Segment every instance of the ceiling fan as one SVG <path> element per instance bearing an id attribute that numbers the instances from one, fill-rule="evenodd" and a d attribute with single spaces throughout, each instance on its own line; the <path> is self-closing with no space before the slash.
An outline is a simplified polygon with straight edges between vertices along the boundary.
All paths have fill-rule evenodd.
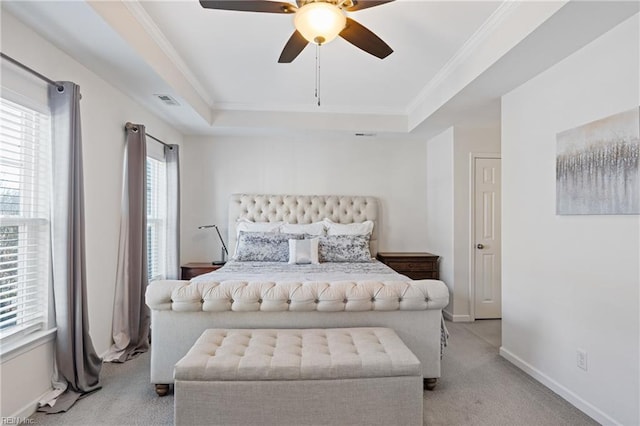
<path id="1" fill-rule="evenodd" d="M 394 1 L 395 0 L 296 0 L 296 5 L 288 2 L 263 0 L 199 0 L 203 8 L 211 9 L 256 12 L 293 14 L 295 30 L 285 46 L 278 61 L 280 63 L 291 63 L 309 43 L 320 45 L 330 42 L 338 35 L 350 43 L 368 53 L 382 59 L 394 52 L 385 42 L 367 28 L 350 18 L 346 16 L 346 12 L 352 12 L 373 7 Z"/>

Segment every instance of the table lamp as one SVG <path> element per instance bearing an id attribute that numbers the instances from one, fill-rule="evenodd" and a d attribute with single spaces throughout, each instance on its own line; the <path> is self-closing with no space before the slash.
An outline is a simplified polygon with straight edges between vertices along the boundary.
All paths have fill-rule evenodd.
<path id="1" fill-rule="evenodd" d="M 217 226 L 218 225 L 212 224 L 214 225 L 207 225 L 199 226 L 198 229 L 202 229 L 215 228 L 216 231 L 220 241 L 222 245 L 221 254 L 222 260 L 218 261 L 215 260 L 211 262 L 214 265 L 221 265 L 225 263 L 226 262 L 225 257 L 225 255 L 228 255 L 228 251 Z"/>

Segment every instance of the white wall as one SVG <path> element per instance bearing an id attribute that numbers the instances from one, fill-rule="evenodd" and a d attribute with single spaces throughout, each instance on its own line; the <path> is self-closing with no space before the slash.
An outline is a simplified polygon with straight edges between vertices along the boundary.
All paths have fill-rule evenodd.
<path id="1" fill-rule="evenodd" d="M 600 422 L 606 424 L 636 425 L 640 423 L 639 359 L 640 219 L 638 215 L 618 216 L 556 216 L 555 211 L 555 162 L 557 133 L 638 106 L 640 102 L 639 16 L 636 15 L 553 67 L 503 97 L 502 111 L 503 197 L 503 295 L 502 354 Z M 588 352 L 588 371 L 577 369 L 576 362 L 577 347 Z"/>
<path id="2" fill-rule="evenodd" d="M 145 124 L 150 133 L 170 143 L 180 143 L 182 138 L 179 133 L 61 51 L 32 31 L 3 9 L 2 14 L 2 51 L 12 57 L 54 80 L 70 80 L 80 85 L 82 96 L 81 106 L 82 124 L 85 196 L 87 287 L 88 310 L 91 336 L 98 354 L 102 353 L 111 345 L 111 327 L 119 231 L 123 152 L 124 148 L 124 123 L 128 121 Z M 49 387 L 52 362 L 51 355 L 52 342 L 34 349 L 37 353 L 27 353 L 0 365 L 2 400 L 0 409 L 2 417 L 26 413 L 35 406 L 35 400 Z"/>
<path id="3" fill-rule="evenodd" d="M 440 255 L 440 279 L 446 283 L 450 291 L 450 303 L 444 310 L 446 318 L 455 321 L 471 321 L 470 291 L 469 287 L 470 275 L 470 159 L 471 153 L 500 153 L 500 127 L 498 122 L 488 122 L 482 127 L 477 124 L 469 125 L 462 123 L 448 129 L 428 141 L 427 148 L 427 210 L 428 244 L 429 250 Z"/>
<path id="4" fill-rule="evenodd" d="M 427 209 L 428 245 L 429 251 L 440 256 L 439 263 L 439 269 L 440 279 L 446 283 L 449 288 L 450 296 L 449 304 L 444 310 L 448 312 L 447 316 L 452 315 L 454 304 L 453 292 L 454 288 L 454 229 L 454 161 L 453 157 L 454 149 L 454 129 L 451 127 L 428 141 L 426 161 L 427 177 Z"/>
<path id="5" fill-rule="evenodd" d="M 211 260 L 220 256 L 220 247 L 214 230 L 197 230 L 198 225 L 217 223 L 226 240 L 229 195 L 233 193 L 268 193 L 369 195 L 378 197 L 381 202 L 379 244 L 379 250 L 409 250 L 424 251 L 426 247 L 427 226 L 426 219 L 426 173 L 425 169 L 426 143 L 419 138 L 406 135 L 379 135 L 375 137 L 358 137 L 341 133 L 291 133 L 201 138 L 186 137 L 182 153 L 183 164 L 189 165 L 181 170 L 183 187 L 182 234 L 182 262 Z"/>

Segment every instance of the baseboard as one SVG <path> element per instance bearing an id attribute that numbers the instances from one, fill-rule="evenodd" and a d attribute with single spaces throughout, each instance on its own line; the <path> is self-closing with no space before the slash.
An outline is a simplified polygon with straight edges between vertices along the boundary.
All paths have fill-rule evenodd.
<path id="1" fill-rule="evenodd" d="M 99 358 L 104 362 L 104 360 L 107 354 L 109 354 L 111 348 L 110 347 L 108 348 L 100 354 L 98 354 Z"/>
<path id="2" fill-rule="evenodd" d="M 596 407 L 583 399 L 570 390 L 529 364 L 503 347 L 500 347 L 500 355 L 551 390 L 560 396 L 574 406 L 599 423 L 609 425 L 622 425 Z"/>
<path id="3" fill-rule="evenodd" d="M 473 320 L 470 315 L 455 315 L 445 310 L 442 310 L 444 318 L 450 321 L 455 322 L 473 322 Z"/>
<path id="4" fill-rule="evenodd" d="M 36 399 L 29 403 L 24 406 L 15 413 L 8 417 L 9 418 L 15 420 L 19 420 L 21 421 L 11 424 L 27 424 L 29 423 L 24 421 L 30 416 L 35 413 L 38 408 L 40 400 L 47 394 L 52 391 L 50 389 L 42 394 Z M 2 424 L 10 424 L 4 422 L 4 417 Z"/>

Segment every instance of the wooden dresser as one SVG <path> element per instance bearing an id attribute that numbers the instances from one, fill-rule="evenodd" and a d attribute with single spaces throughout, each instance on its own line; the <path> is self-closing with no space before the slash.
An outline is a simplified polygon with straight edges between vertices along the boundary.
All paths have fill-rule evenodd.
<path id="1" fill-rule="evenodd" d="M 202 262 L 195 262 L 191 263 L 187 263 L 181 266 L 181 280 L 189 280 L 199 275 L 213 271 L 221 268 L 224 264 L 213 265 L 212 263 Z"/>
<path id="2" fill-rule="evenodd" d="M 378 252 L 377 259 L 399 273 L 407 276 L 412 279 L 439 279 L 438 258 L 440 257 L 433 254 L 424 252 Z"/>

